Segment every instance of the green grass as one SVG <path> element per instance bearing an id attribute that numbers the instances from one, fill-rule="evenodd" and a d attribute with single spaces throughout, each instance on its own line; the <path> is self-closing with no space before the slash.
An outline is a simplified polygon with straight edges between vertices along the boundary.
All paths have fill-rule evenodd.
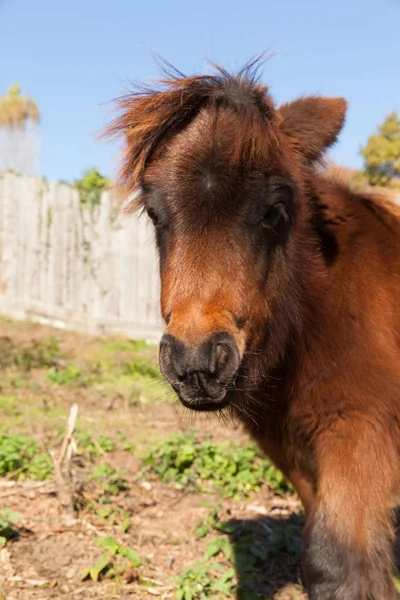
<path id="1" fill-rule="evenodd" d="M 170 438 L 151 447 L 143 456 L 143 461 L 146 466 L 145 470 L 148 474 L 156 476 L 164 482 L 172 482 L 196 491 L 217 491 L 224 497 L 240 498 L 258 490 L 266 482 L 276 493 L 284 493 L 290 489 L 289 483 L 285 479 L 280 471 L 273 466 L 269 461 L 262 457 L 256 445 L 238 446 L 227 442 L 215 443 L 209 440 L 201 442 L 193 435 L 174 434 Z"/>
<path id="2" fill-rule="evenodd" d="M 143 340 L 135 340 L 120 338 L 121 339 L 113 338 L 106 338 L 103 344 L 105 350 L 112 353 L 120 351 L 121 352 L 134 352 L 136 353 L 142 351 L 147 350 L 152 347 Z"/>

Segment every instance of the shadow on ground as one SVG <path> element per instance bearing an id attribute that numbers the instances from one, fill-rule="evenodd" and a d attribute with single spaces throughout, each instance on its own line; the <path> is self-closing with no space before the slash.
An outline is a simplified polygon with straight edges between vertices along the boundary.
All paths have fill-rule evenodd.
<path id="1" fill-rule="evenodd" d="M 301 544 L 301 532 L 304 525 L 304 516 L 295 514 L 284 517 L 262 517 L 257 519 L 231 520 L 225 523 L 225 530 L 229 535 L 233 549 L 235 566 L 238 579 L 237 600 L 267 600 L 288 586 L 298 585 L 299 597 L 302 597 L 300 558 Z"/>
<path id="2" fill-rule="evenodd" d="M 301 567 L 300 563 L 301 543 L 301 533 L 305 523 L 304 515 L 293 514 L 283 518 L 264 517 L 256 519 L 230 520 L 224 524 L 233 548 L 235 567 L 238 580 L 236 600 L 269 600 L 277 594 L 279 598 L 306 598 L 301 582 Z M 395 571 L 400 574 L 400 508 L 396 514 L 395 519 L 396 537 L 394 547 Z M 289 595 L 280 595 L 287 587 Z M 399 583 L 400 578 L 397 574 L 396 578 Z M 298 594 L 293 590 L 298 590 Z"/>

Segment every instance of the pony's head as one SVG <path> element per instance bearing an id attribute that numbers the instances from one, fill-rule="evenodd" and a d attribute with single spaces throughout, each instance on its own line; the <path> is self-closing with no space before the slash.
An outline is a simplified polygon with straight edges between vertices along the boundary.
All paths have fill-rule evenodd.
<path id="1" fill-rule="evenodd" d="M 161 308 L 166 327 L 160 346 L 160 368 L 184 405 L 196 410 L 220 409 L 229 403 L 242 374 L 245 387 L 247 365 L 255 354 L 263 354 L 268 368 L 275 368 L 282 357 L 292 332 L 302 330 L 304 293 L 307 286 L 306 265 L 311 259 L 310 223 L 312 219 L 310 191 L 314 164 L 335 140 L 344 122 L 346 104 L 342 98 L 306 97 L 276 108 L 266 88 L 258 83 L 253 64 L 235 76 L 217 67 L 216 74 L 190 77 L 170 71 L 160 90 L 143 89 L 120 100 L 121 115 L 110 125 L 109 134 L 123 134 L 126 141 L 120 179 L 127 190 L 135 193 L 134 207 L 143 209 L 153 221 L 160 260 L 161 288 Z"/>

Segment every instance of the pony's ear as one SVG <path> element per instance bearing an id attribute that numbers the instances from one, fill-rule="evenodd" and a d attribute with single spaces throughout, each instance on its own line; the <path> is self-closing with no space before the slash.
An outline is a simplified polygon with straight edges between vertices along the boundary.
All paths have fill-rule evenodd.
<path id="1" fill-rule="evenodd" d="M 317 160 L 325 150 L 335 142 L 344 124 L 347 104 L 344 98 L 331 98 L 315 96 L 310 96 L 282 105 L 278 111 L 281 118 L 281 126 L 284 131 L 291 139 L 297 150 L 310 160 Z"/>

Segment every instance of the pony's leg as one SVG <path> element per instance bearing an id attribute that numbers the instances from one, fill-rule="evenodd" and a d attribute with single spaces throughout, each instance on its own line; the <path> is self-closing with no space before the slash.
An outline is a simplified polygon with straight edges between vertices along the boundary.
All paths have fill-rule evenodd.
<path id="1" fill-rule="evenodd" d="M 395 468 L 396 462 L 384 439 L 371 427 L 365 427 L 361 424 L 348 430 L 331 430 L 316 450 L 319 470 L 317 495 L 304 531 L 302 560 L 305 584 L 310 600 L 393 600 L 398 598 L 392 577 L 392 543 L 393 537 L 392 518 L 393 494 L 396 482 Z"/>
<path id="2" fill-rule="evenodd" d="M 296 470 L 289 473 L 288 479 L 289 479 L 296 491 L 299 497 L 304 508 L 305 513 L 307 517 L 311 513 L 313 505 L 315 501 L 315 491 L 312 484 L 309 479 L 304 476 L 300 471 Z"/>

